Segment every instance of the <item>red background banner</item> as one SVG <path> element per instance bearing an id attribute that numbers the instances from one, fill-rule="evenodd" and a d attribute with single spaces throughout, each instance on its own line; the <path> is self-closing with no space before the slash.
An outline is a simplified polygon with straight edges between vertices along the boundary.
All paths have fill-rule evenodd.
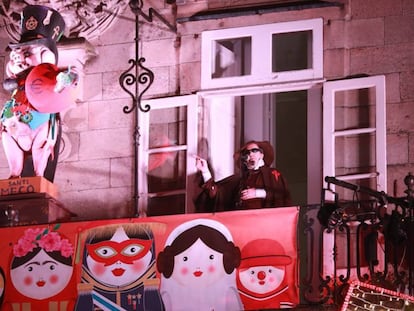
<path id="1" fill-rule="evenodd" d="M 271 309 L 293 306 L 299 304 L 297 233 L 298 207 L 241 211 L 210 214 L 193 214 L 127 219 L 118 219 L 2 228 L 0 267 L 3 273 L 1 283 L 2 310 L 87 310 L 93 307 L 104 310 L 145 310 L 149 308 L 163 310 L 192 310 L 196 303 L 199 310 L 240 310 Z"/>

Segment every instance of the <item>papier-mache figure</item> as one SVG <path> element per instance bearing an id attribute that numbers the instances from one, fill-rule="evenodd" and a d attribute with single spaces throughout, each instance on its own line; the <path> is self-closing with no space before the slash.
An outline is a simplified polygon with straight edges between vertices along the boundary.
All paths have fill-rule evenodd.
<path id="1" fill-rule="evenodd" d="M 56 43 L 64 33 L 65 25 L 63 17 L 54 9 L 40 5 L 29 5 L 23 9 L 21 17 L 21 37 L 18 43 L 9 43 L 10 53 L 10 59 L 6 65 L 6 72 L 8 77 L 3 84 L 4 88 L 12 94 L 10 99 L 5 104 L 1 113 L 2 135 L 2 142 L 10 170 L 10 178 L 33 176 L 42 176 L 53 182 L 59 149 L 60 133 L 61 128 L 58 114 L 74 103 L 75 90 L 78 79 L 78 75 L 73 68 L 58 69 L 57 65 L 58 61 L 58 51 Z"/>

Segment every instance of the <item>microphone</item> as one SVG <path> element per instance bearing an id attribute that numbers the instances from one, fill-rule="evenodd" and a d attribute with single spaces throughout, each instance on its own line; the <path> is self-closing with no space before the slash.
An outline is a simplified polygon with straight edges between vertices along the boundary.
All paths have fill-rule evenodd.
<path id="1" fill-rule="evenodd" d="M 246 163 L 248 159 L 248 155 L 241 155 L 241 159 L 242 163 Z"/>

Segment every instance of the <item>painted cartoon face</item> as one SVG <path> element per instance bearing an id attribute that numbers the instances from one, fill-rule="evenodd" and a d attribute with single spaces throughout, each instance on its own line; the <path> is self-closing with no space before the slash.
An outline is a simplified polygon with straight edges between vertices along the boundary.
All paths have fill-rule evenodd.
<path id="1" fill-rule="evenodd" d="M 247 289 L 253 292 L 261 294 L 265 294 L 271 292 L 275 290 L 279 287 L 283 280 L 285 275 L 285 269 L 281 267 L 267 266 L 256 266 L 243 270 L 239 271 L 239 278 L 242 285 Z"/>
<path id="2" fill-rule="evenodd" d="M 88 268 L 95 279 L 104 284 L 111 286 L 121 286 L 129 284 L 138 279 L 143 275 L 150 265 L 152 257 L 151 248 L 152 240 L 130 239 L 121 226 L 116 231 L 111 240 L 101 242 L 93 244 L 87 245 L 88 254 L 86 259 Z"/>
<path id="3" fill-rule="evenodd" d="M 223 266 L 223 255 L 220 253 L 215 251 L 198 239 L 194 244 L 183 252 L 174 257 L 174 270 L 172 276 L 178 283 L 189 287 L 193 285 L 198 287 L 212 284 L 216 281 L 223 277 L 226 273 Z"/>
<path id="4" fill-rule="evenodd" d="M 31 67 L 38 65 L 42 63 L 55 63 L 55 56 L 50 50 L 43 46 L 39 45 L 28 45 L 12 49 L 9 56 L 10 59 L 7 65 L 7 72 L 8 76 L 16 75 Z"/>
<path id="5" fill-rule="evenodd" d="M 35 257 L 28 262 L 11 270 L 11 280 L 15 288 L 22 294 L 31 298 L 41 300 L 54 296 L 65 288 L 69 282 L 73 271 L 73 267 L 60 263 L 52 258 L 42 249 Z"/>
<path id="6" fill-rule="evenodd" d="M 32 57 L 33 53 L 31 48 L 28 46 L 25 47 L 13 49 L 10 53 L 9 69 L 11 73 L 17 74 L 25 70 L 33 65 Z"/>

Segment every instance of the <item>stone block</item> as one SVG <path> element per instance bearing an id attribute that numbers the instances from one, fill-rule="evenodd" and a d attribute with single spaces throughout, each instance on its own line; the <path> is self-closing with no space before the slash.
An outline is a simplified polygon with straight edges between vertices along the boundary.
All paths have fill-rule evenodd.
<path id="1" fill-rule="evenodd" d="M 387 134 L 387 164 L 390 165 L 400 164 L 404 164 L 408 162 L 409 154 L 408 156 L 409 150 L 409 135 L 406 133 L 399 133 L 395 134 Z"/>
<path id="2" fill-rule="evenodd" d="M 89 121 L 89 129 L 94 130 L 102 129 L 121 128 L 126 127 L 130 128 L 133 124 L 133 118 L 131 114 L 124 113 L 123 109 L 126 105 L 129 109 L 132 104 L 132 98 L 126 98 L 124 99 L 118 99 L 98 101 L 94 101 L 89 103 L 89 109 L 88 113 Z"/>
<path id="3" fill-rule="evenodd" d="M 102 87 L 103 89 L 102 83 L 103 85 L 102 79 L 102 75 L 103 74 L 99 73 L 94 74 L 92 73 L 93 74 L 88 74 L 83 77 L 84 81 L 83 87 L 84 87 L 83 91 L 84 101 L 90 101 L 101 100 L 102 98 Z"/>
<path id="4" fill-rule="evenodd" d="M 120 158 L 111 159 L 110 164 L 110 187 L 122 187 L 129 186 L 133 185 L 134 170 L 135 170 L 133 157 L 126 157 Z"/>
<path id="5" fill-rule="evenodd" d="M 397 16 L 390 16 L 385 18 L 385 44 L 394 44 L 411 42 L 414 35 L 414 21 L 412 15 L 404 16 L 399 15 Z"/>
<path id="6" fill-rule="evenodd" d="M 188 94 L 193 92 L 194 91 L 200 90 L 200 84 L 201 70 L 200 63 L 188 63 L 184 64 L 180 64 L 180 80 L 181 94 Z"/>
<path id="7" fill-rule="evenodd" d="M 342 48 L 347 45 L 345 45 L 345 38 L 346 40 L 345 32 L 345 28 L 346 22 L 342 20 L 334 20 L 329 22 L 329 24 L 325 25 L 324 28 L 324 41 L 323 45 L 325 49 L 333 49 Z"/>
<path id="8" fill-rule="evenodd" d="M 85 67 L 85 74 L 89 74 L 104 73 L 115 71 L 123 71 L 129 68 L 130 64 L 128 63 L 129 59 L 134 59 L 135 55 L 135 46 L 132 41 L 128 43 L 126 43 L 115 45 L 105 45 L 96 47 L 96 51 L 98 55 Z"/>
<path id="9" fill-rule="evenodd" d="M 410 133 L 409 136 L 409 142 L 408 140 L 409 148 L 409 154 L 408 163 L 414 163 L 414 133 Z"/>
<path id="10" fill-rule="evenodd" d="M 117 128 L 115 129 L 96 130 L 83 132 L 80 133 L 80 152 L 79 156 L 80 160 L 102 159 L 109 158 L 131 156 L 132 154 L 133 145 L 132 128 Z"/>
<path id="11" fill-rule="evenodd" d="M 403 133 L 414 132 L 414 113 L 413 115 L 414 107 L 414 102 L 407 102 L 405 103 L 387 104 L 387 113 L 386 117 L 387 131 L 388 135 L 392 133 Z M 388 148 L 392 148 L 389 145 Z"/>
<path id="12" fill-rule="evenodd" d="M 110 71 L 112 72 L 107 72 L 103 73 L 102 78 L 102 99 L 105 100 L 109 100 L 123 98 L 130 98 L 128 94 L 122 89 L 120 84 L 119 81 L 120 77 L 123 72 L 121 71 Z M 132 71 L 131 74 L 135 75 L 135 71 Z M 131 91 L 135 90 L 132 87 Z M 127 67 L 125 67 L 126 71 Z"/>
<path id="13" fill-rule="evenodd" d="M 59 171 L 60 163 L 68 161 L 78 161 L 79 159 L 79 133 L 77 132 L 67 132 L 63 131 L 62 136 L 62 141 L 59 154 L 58 162 L 57 171 Z"/>
<path id="14" fill-rule="evenodd" d="M 346 23 L 345 27 L 347 27 L 346 40 L 346 46 L 350 48 L 358 47 L 379 46 L 384 46 L 384 18 L 370 18 L 372 19 L 352 20 Z"/>
<path id="15" fill-rule="evenodd" d="M 78 161 L 61 163 L 59 169 L 55 177 L 54 183 L 59 186 L 59 194 L 63 196 L 63 193 L 77 190 L 100 189 L 108 188 L 110 183 L 110 159 L 102 159 L 100 160 Z"/>
<path id="16" fill-rule="evenodd" d="M 400 84 L 401 100 L 405 101 L 410 100 L 414 100 L 414 71 L 410 70 L 411 71 L 405 71 L 400 73 Z"/>
<path id="17" fill-rule="evenodd" d="M 345 73 L 344 71 L 345 69 L 345 65 L 344 63 L 346 58 L 348 54 L 346 50 L 342 49 L 334 49 L 332 50 L 326 50 L 324 53 L 324 77 L 328 79 L 344 77 Z"/>
<path id="18" fill-rule="evenodd" d="M 164 67 L 157 67 L 151 68 L 152 71 L 154 75 L 154 79 L 153 83 L 144 94 L 143 98 L 154 97 L 160 97 L 163 95 L 169 95 L 174 94 L 175 89 L 170 87 L 171 83 L 170 82 L 171 77 L 170 72 L 170 66 L 166 66 Z"/>
<path id="19" fill-rule="evenodd" d="M 174 65 L 176 64 L 178 60 L 179 50 L 175 48 L 175 38 L 167 38 L 169 39 L 154 40 L 145 42 L 145 46 L 144 44 L 140 55 L 146 59 L 146 63 L 149 68 L 154 67 L 158 67 Z"/>
<path id="20" fill-rule="evenodd" d="M 123 218 L 134 216 L 133 198 L 132 187 L 119 187 L 117 188 L 95 189 L 80 191 L 73 191 L 62 193 L 62 200 L 71 211 L 77 215 L 76 220 L 95 220 L 100 219 Z"/>
<path id="21" fill-rule="evenodd" d="M 393 72 L 405 71 L 409 68 L 414 67 L 414 59 L 412 56 L 414 52 L 414 46 L 413 42 L 408 44 L 391 45 L 363 48 L 356 48 L 351 50 L 350 74 L 357 74 L 362 73 L 374 75 L 378 74 L 395 73 Z"/>
<path id="22" fill-rule="evenodd" d="M 402 1 L 403 11 L 403 15 L 413 15 L 414 13 L 414 2 L 411 0 L 404 0 Z"/>
<path id="23" fill-rule="evenodd" d="M 86 130 L 88 127 L 88 117 L 89 119 L 88 110 L 88 103 L 77 103 L 69 109 L 61 113 L 62 127 L 63 132 L 77 132 Z"/>
<path id="24" fill-rule="evenodd" d="M 139 32 L 140 39 L 146 43 L 153 40 L 168 39 L 175 38 L 176 34 L 170 27 L 175 27 L 175 21 L 173 16 L 171 16 L 171 10 L 158 10 L 158 12 L 165 18 L 165 22 L 160 19 L 156 17 L 150 22 L 141 23 L 140 26 L 140 34 Z"/>
<path id="25" fill-rule="evenodd" d="M 181 38 L 180 57 L 180 63 L 194 62 L 198 61 L 198 63 L 201 59 L 201 36 L 187 35 L 189 36 L 184 36 Z"/>
<path id="26" fill-rule="evenodd" d="M 386 74 L 386 103 L 396 103 L 400 101 L 400 75 L 397 73 Z"/>
<path id="27" fill-rule="evenodd" d="M 352 6 L 351 10 L 352 15 L 352 19 L 359 19 L 375 17 L 388 16 L 392 16 L 401 15 L 402 11 L 402 0 L 392 0 L 394 1 L 386 0 L 352 0 Z"/>

